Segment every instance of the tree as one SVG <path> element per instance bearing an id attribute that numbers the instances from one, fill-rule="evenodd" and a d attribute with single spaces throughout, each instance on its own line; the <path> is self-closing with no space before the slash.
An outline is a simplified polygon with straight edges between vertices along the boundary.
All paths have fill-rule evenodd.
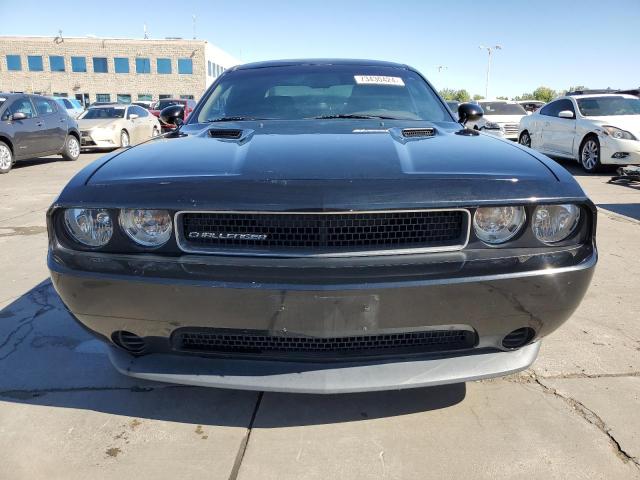
<path id="1" fill-rule="evenodd" d="M 516 101 L 525 100 L 531 100 L 535 99 L 533 94 L 529 93 L 523 93 L 522 95 L 514 97 L 515 102 Z"/>
<path id="2" fill-rule="evenodd" d="M 499 96 L 495 98 L 498 100 L 509 100 L 508 97 L 504 96 Z"/>
<path id="3" fill-rule="evenodd" d="M 484 99 L 484 96 L 479 94 L 474 94 L 473 99 L 475 101 L 481 100 Z"/>
<path id="4" fill-rule="evenodd" d="M 449 101 L 468 102 L 471 98 L 469 93 L 464 89 L 457 90 L 453 89 L 446 88 L 439 91 L 440 96 L 445 100 Z"/>
<path id="5" fill-rule="evenodd" d="M 441 97 L 446 101 L 451 101 L 455 100 L 455 96 L 456 92 L 454 89 L 444 88 L 446 89 L 442 89 L 438 92 Z"/>
<path id="6" fill-rule="evenodd" d="M 533 93 L 533 97 L 537 100 L 548 102 L 552 100 L 557 96 L 557 92 L 550 88 L 543 86 L 539 86 Z"/>

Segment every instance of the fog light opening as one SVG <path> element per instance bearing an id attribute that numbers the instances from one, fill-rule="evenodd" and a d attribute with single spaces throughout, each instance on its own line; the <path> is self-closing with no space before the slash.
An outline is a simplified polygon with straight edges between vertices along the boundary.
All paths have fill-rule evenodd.
<path id="1" fill-rule="evenodd" d="M 114 331 L 111 336 L 112 340 L 115 344 L 131 353 L 136 354 L 140 354 L 144 353 L 146 346 L 145 340 L 141 337 L 133 333 L 125 331 Z"/>
<path id="2" fill-rule="evenodd" d="M 612 155 L 612 158 L 619 159 L 625 158 L 629 156 L 629 153 L 627 152 L 617 152 Z"/>
<path id="3" fill-rule="evenodd" d="M 506 335 L 503 339 L 502 344 L 504 348 L 510 349 L 514 349 L 519 348 L 527 344 L 534 338 L 535 334 L 535 330 L 529 327 L 524 327 L 515 330 Z"/>

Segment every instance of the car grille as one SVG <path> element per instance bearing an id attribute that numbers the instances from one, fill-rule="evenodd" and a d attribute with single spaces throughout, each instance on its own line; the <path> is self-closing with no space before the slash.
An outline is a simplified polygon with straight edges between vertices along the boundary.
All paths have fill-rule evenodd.
<path id="1" fill-rule="evenodd" d="M 512 134 L 517 134 L 519 130 L 519 124 L 515 123 L 504 123 L 503 126 L 505 133 L 505 134 L 509 134 L 514 135 Z"/>
<path id="2" fill-rule="evenodd" d="M 416 353 L 426 353 L 473 348 L 476 343 L 476 333 L 471 330 L 434 330 L 354 336 L 326 337 L 273 335 L 263 331 L 245 330 L 194 328 L 180 328 L 173 333 L 172 338 L 173 348 L 180 351 L 219 354 L 250 354 L 268 356 L 286 355 L 290 357 L 299 356 L 327 357 L 338 355 L 377 355 Z"/>
<path id="3" fill-rule="evenodd" d="M 341 213 L 260 213 L 224 212 L 180 212 L 176 217 L 179 244 L 184 251 L 282 255 L 308 255 L 375 254 L 392 250 L 400 253 L 424 249 L 459 250 L 466 244 L 468 233 L 468 210 L 426 210 L 421 211 L 388 211 Z"/>

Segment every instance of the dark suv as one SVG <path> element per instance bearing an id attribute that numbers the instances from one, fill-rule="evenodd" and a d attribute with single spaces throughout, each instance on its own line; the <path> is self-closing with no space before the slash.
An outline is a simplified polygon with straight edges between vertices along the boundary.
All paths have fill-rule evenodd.
<path id="1" fill-rule="evenodd" d="M 11 169 L 16 160 L 26 159 L 38 156 L 61 154 L 65 160 L 76 160 L 80 154 L 79 132 L 76 121 L 52 99 L 37 95 L 17 94 L 19 93 L 6 94 L 0 93 L 0 173 L 8 173 Z"/>

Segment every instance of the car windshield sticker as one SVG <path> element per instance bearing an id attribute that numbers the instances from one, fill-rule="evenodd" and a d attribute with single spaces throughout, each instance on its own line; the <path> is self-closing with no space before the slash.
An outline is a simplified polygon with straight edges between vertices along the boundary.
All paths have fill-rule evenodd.
<path id="1" fill-rule="evenodd" d="M 382 76 L 372 75 L 355 75 L 354 77 L 356 84 L 361 85 L 383 85 L 403 87 L 405 86 L 403 79 L 399 77 Z"/>

